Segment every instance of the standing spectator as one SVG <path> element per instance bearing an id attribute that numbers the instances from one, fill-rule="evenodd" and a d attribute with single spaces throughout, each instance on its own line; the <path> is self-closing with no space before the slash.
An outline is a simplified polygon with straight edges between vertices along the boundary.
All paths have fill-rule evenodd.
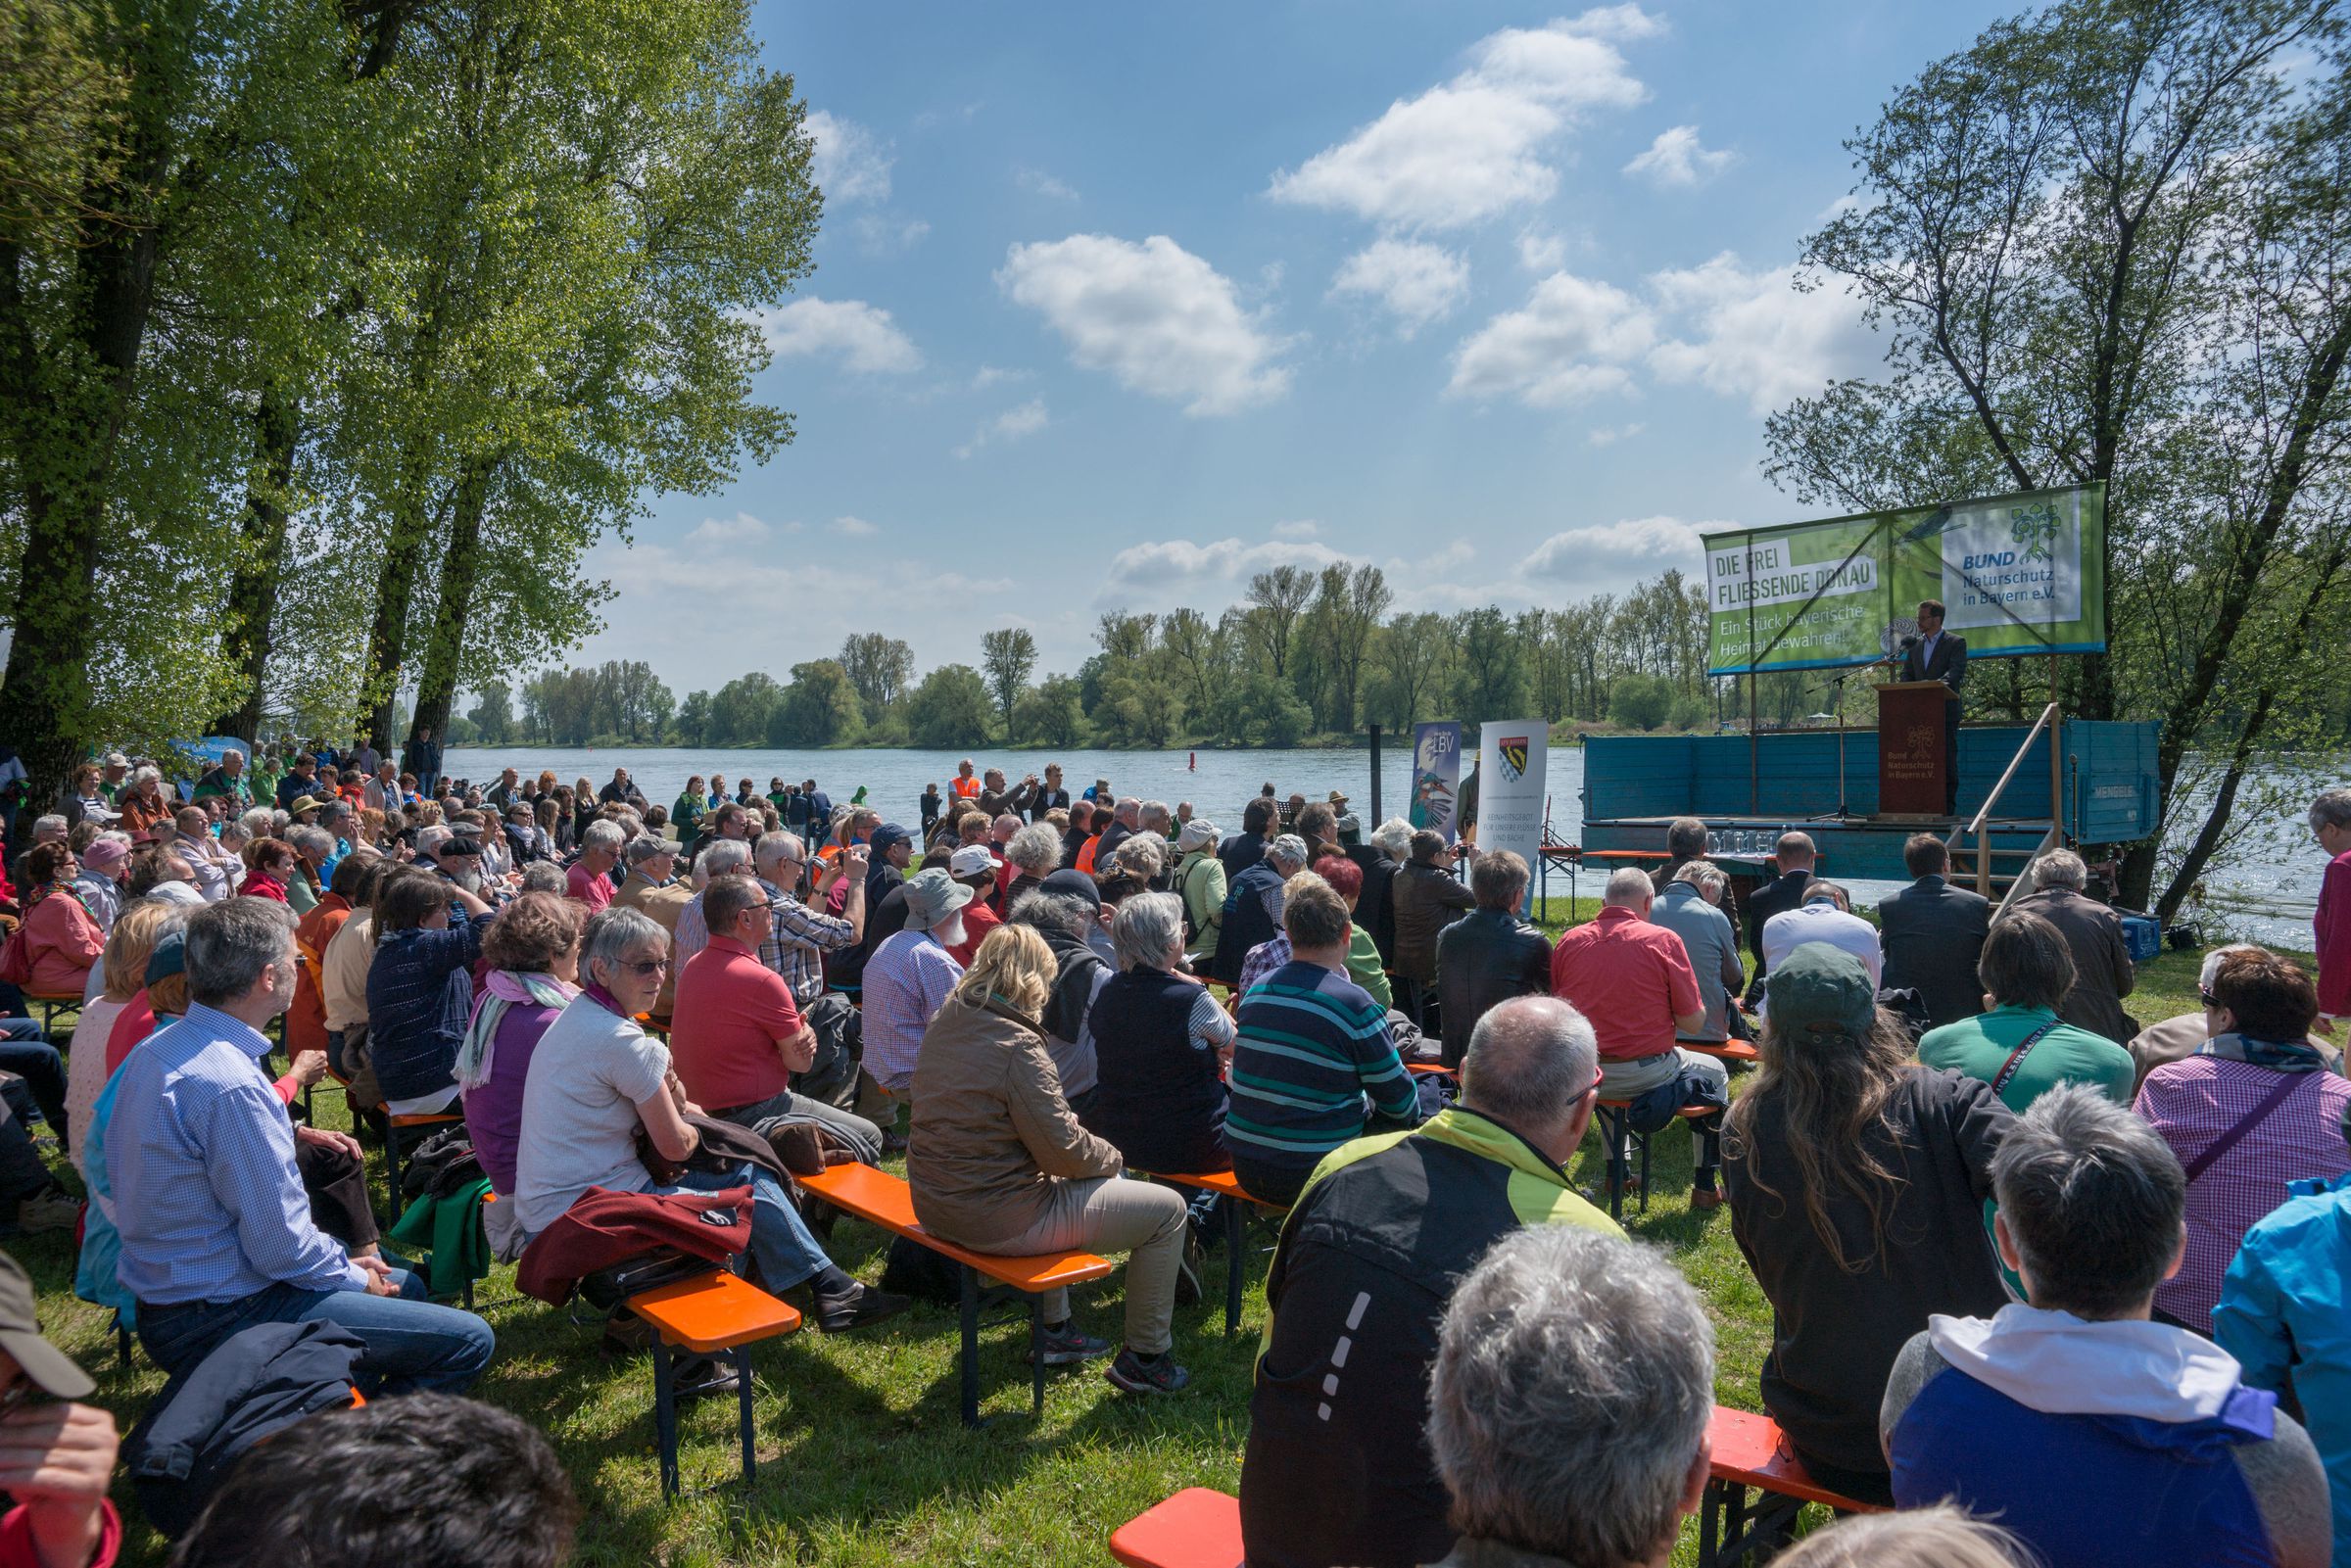
<path id="1" fill-rule="evenodd" d="M 1223 865 L 1214 850 L 1219 838 L 1215 823 L 1196 818 L 1181 828 L 1176 844 L 1180 855 L 1176 874 L 1176 890 L 1181 901 L 1188 932 L 1185 961 L 1194 974 L 1211 974 L 1221 937 L 1223 910 L 1229 887 Z"/>
<path id="2" fill-rule="evenodd" d="M 622 856 L 627 834 L 619 824 L 606 821 L 593 822 L 582 834 L 580 858 L 566 872 L 566 895 L 583 906 L 586 916 L 591 918 L 611 903 L 615 889 L 610 874 Z"/>
<path id="3" fill-rule="evenodd" d="M 1772 1344 L 1761 1374 L 1761 1400 L 1811 1475 L 1825 1487 L 1856 1499 L 1892 1505 L 1892 1483 L 1877 1431 L 1889 1372 L 1903 1347 L 1934 1313 L 1991 1315 L 2007 1301 L 1982 1220 L 1993 1152 L 2015 1118 L 1985 1082 L 1915 1065 L 1907 1032 L 1875 1005 L 1875 988 L 1856 959 L 1819 944 L 1805 944 L 1771 974 L 1758 1073 L 1727 1118 L 1725 1164 L 1734 1236 L 1773 1311 Z"/>
<path id="4" fill-rule="evenodd" d="M 2276 1563 L 2284 1568 L 2327 1568 L 2326 1477 L 2309 1438 L 2269 1394 L 2244 1387 L 2234 1358 L 2184 1330 L 2147 1321 L 2156 1286 L 2181 1261 L 2184 1183 L 2178 1161 L 2145 1123 L 2086 1085 L 2062 1085 L 2036 1101 L 2006 1135 L 1992 1163 L 2000 1254 L 2023 1280 L 2031 1306 L 2008 1304 L 1991 1318 L 1938 1315 L 1905 1346 L 1891 1374 L 1879 1420 L 1897 1503 L 1912 1507 L 1946 1501 L 1999 1521 L 2047 1561 L 2082 1568 L 2188 1568 L 2215 1562 Z"/>
<path id="5" fill-rule="evenodd" d="M 1750 950 L 1758 960 L 1750 983 L 1749 998 L 1751 1004 L 1762 993 L 1768 966 L 1763 958 L 1763 928 L 1768 919 L 1800 906 L 1817 865 L 1817 850 L 1810 836 L 1798 831 L 1783 833 L 1775 843 L 1773 861 L 1778 871 L 1774 879 L 1756 888 L 1746 900 L 1747 938 Z"/>
<path id="6" fill-rule="evenodd" d="M 216 796 L 232 802 L 232 813 L 250 809 L 255 803 L 250 780 L 246 776 L 246 756 L 242 751 L 231 748 L 224 753 L 219 762 L 197 779 L 191 798 L 198 802 Z"/>
<path id="7" fill-rule="evenodd" d="M 2246 1383 L 2292 1398 L 2326 1467 L 2331 1487 L 2335 1568 L 2351 1563 L 2351 1178 L 2313 1178 L 2292 1182 L 2288 1201 L 2253 1225 L 2228 1270 L 2212 1322 L 2217 1343 L 2241 1365 Z M 2340 1130 L 2351 1141 L 2351 1114 Z"/>
<path id="8" fill-rule="evenodd" d="M 1549 994 L 1551 970 L 1551 943 L 1539 930 L 1519 918 L 1530 877 L 1526 862 L 1512 851 L 1497 850 L 1478 858 L 1471 867 L 1470 887 L 1476 908 L 1439 932 L 1436 951 L 1444 1066 L 1458 1069 L 1477 1022 L 1494 1007 L 1515 996 Z"/>
<path id="9" fill-rule="evenodd" d="M 1680 1080 L 1721 1105 L 1727 1102 L 1728 1069 L 1715 1058 L 1676 1047 L 1677 1037 L 1699 1031 L 1705 1022 L 1705 1004 L 1679 936 L 1648 920 L 1655 896 L 1649 875 L 1629 866 L 1612 874 L 1604 891 L 1604 905 L 1596 920 L 1563 933 L 1551 957 L 1551 990 L 1594 1022 L 1602 1066 L 1601 1099 L 1629 1102 Z M 1697 1147 L 1691 1207 L 1700 1211 L 1718 1207 L 1722 1200 L 1716 1185 L 1721 1118 L 1716 1113 L 1690 1123 Z"/>
<path id="10" fill-rule="evenodd" d="M 1561 1227 L 1530 1230 L 1500 1243 L 1465 1280 L 1448 1307 L 1432 1374 L 1426 1438 L 1452 1501 L 1451 1520 L 1463 1539 L 1438 1568 L 1543 1563 L 1662 1565 L 1671 1560 L 1683 1517 L 1697 1510 L 1706 1490 L 1713 1370 L 1712 1330 L 1698 1295 L 1662 1256 L 1618 1240 Z"/>
<path id="11" fill-rule="evenodd" d="M 2137 1026 L 2123 1011 L 2121 999 L 2130 995 L 2135 985 L 2135 972 L 2119 919 L 2111 908 L 2086 896 L 2087 867 L 2079 855 L 2064 849 L 2051 851 L 2033 865 L 2037 890 L 2012 901 L 2009 911 L 2036 914 L 2057 927 L 2071 947 L 2076 974 L 2075 985 L 2058 1011 L 2066 1022 L 2096 1032 L 2121 1045 L 2137 1033 Z"/>
<path id="12" fill-rule="evenodd" d="M 1990 928 L 1991 903 L 1982 894 L 1950 884 L 1948 852 L 1942 840 L 1931 833 L 1918 833 L 1904 843 L 1904 864 L 1914 879 L 1912 885 L 1887 896 L 1878 906 L 1885 963 L 1883 983 L 1887 988 L 1916 990 L 1936 1026 L 1955 1023 L 1984 1010 L 1976 966 Z"/>
<path id="13" fill-rule="evenodd" d="M 261 1064 L 271 1048 L 260 1026 L 291 1004 L 296 965 L 290 910 L 264 900 L 237 898 L 202 909 L 189 918 L 185 947 L 188 1013 L 133 1050 L 118 1076 L 114 1112 L 105 1133 L 105 1156 L 121 1246 L 117 1275 L 137 1299 L 137 1334 L 157 1364 L 172 1375 L 194 1365 L 233 1333 L 259 1322 L 332 1321 L 358 1335 L 367 1346 L 358 1363 L 363 1390 L 464 1389 L 489 1361 L 496 1341 L 481 1318 L 423 1301 L 425 1281 L 371 1257 L 355 1257 L 319 1231 L 297 1165 L 296 1140 L 347 1147 L 348 1135 L 294 1127 Z"/>
<path id="14" fill-rule="evenodd" d="M 2139 1092 L 2135 1108 L 2168 1142 L 2188 1172 L 2186 1259 L 2182 1268 L 2155 1292 L 2155 1307 L 2165 1319 L 2208 1335 L 2225 1273 L 2250 1227 L 2287 1200 L 2289 1183 L 2301 1178 L 2338 1178 L 2351 1168 L 2339 1128 L 2351 1106 L 2351 1084 L 2328 1070 L 2306 1038 L 2318 1013 L 2315 987 L 2298 964 L 2258 950 L 2225 960 L 2204 1001 L 2212 1034 L 2202 1054 L 2151 1071 Z"/>
<path id="15" fill-rule="evenodd" d="M 1677 1039 L 1716 1045 L 1731 1038 L 1730 1024 L 1745 979 L 1737 930 L 1723 906 L 1729 895 L 1729 879 L 1719 867 L 1701 859 L 1683 860 L 1653 904 L 1649 920 L 1679 937 L 1704 999 L 1706 1020 L 1699 1030 L 1677 1034 Z"/>
<path id="16" fill-rule="evenodd" d="M 948 951 L 964 937 L 964 908 L 974 897 L 973 887 L 953 879 L 945 869 L 934 867 L 905 881 L 906 927 L 880 945 L 866 966 L 862 1000 L 865 1069 L 895 1102 L 904 1103 L 913 1086 L 925 1030 L 966 972 Z"/>
<path id="17" fill-rule="evenodd" d="M 2314 799 L 2308 814 L 2313 834 L 2327 859 L 2314 919 L 2320 1013 L 2329 1034 L 2336 1020 L 2351 1016 L 2351 789 L 2336 788 L 2324 791 Z"/>
<path id="18" fill-rule="evenodd" d="M 419 724 L 414 729 L 403 758 L 403 771 L 415 776 L 418 791 L 428 799 L 434 795 L 441 777 L 443 749 L 436 739 L 431 726 Z"/>
<path id="19" fill-rule="evenodd" d="M 1319 1568 L 1335 1563 L 1379 1568 L 1434 1562 L 1453 1542 L 1445 1489 L 1422 1449 L 1400 1440 L 1429 1406 L 1428 1373 L 1448 1299 L 1483 1254 L 1523 1227 L 1554 1227 L 1620 1236 L 1617 1226 L 1577 1193 L 1563 1169 L 1592 1118 L 1598 1051 L 1590 1025 L 1568 1006 L 1541 996 L 1506 1001 L 1480 1020 L 1464 1059 L 1463 1099 L 1415 1130 L 1350 1140 L 1322 1162 L 1293 1207 L 1266 1282 L 1271 1318 L 1256 1373 L 1240 1490 L 1244 1545 L 1255 1568 Z"/>
<path id="20" fill-rule="evenodd" d="M 1392 964 L 1404 994 L 1403 1011 L 1425 1027 L 1425 1001 L 1431 998 L 1437 975 L 1437 932 L 1476 903 L 1471 892 L 1457 879 L 1449 864 L 1441 863 L 1448 852 L 1443 836 L 1426 829 L 1412 833 L 1409 860 L 1394 874 L 1389 893 L 1394 930 Z"/>
<path id="21" fill-rule="evenodd" d="M 1291 959 L 1241 999 L 1226 1134 L 1240 1186 L 1259 1201 L 1287 1208 L 1324 1155 L 1371 1129 L 1410 1129 L 1418 1119 L 1417 1096 L 1395 1048 L 1383 1009 L 1345 974 L 1354 929 L 1345 902 L 1329 882 L 1310 873 L 1299 873 L 1283 886 L 1283 927 L 1292 947 Z"/>
<path id="22" fill-rule="evenodd" d="M 1052 955 L 1034 930 L 1015 924 L 995 930 L 954 986 L 920 1043 L 907 1170 L 916 1214 L 928 1231 L 975 1250 L 1015 1256 L 1077 1249 L 1127 1252 L 1125 1343 L 1105 1375 L 1123 1393 L 1170 1394 L 1185 1388 L 1189 1375 L 1172 1355 L 1172 1313 L 1184 1264 L 1186 1204 L 1173 1188 L 1118 1179 L 1126 1168 L 1115 1147 L 1083 1130 L 1064 1100 L 1038 1023 L 1054 972 Z M 1110 1347 L 1075 1325 L 1065 1290 L 1044 1297 L 1041 1355 L 1047 1364 L 1068 1364 L 1105 1354 Z M 912 889 L 937 873 L 928 870 L 907 884 Z M 909 901 L 929 905 L 928 892 Z"/>

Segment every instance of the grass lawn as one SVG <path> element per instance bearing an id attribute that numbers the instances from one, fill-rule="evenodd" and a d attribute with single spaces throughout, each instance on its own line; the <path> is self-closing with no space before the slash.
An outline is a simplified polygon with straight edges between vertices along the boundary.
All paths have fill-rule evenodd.
<path id="1" fill-rule="evenodd" d="M 1223 1333 L 1223 1258 L 1211 1256 L 1206 1303 L 1178 1312 L 1176 1353 L 1194 1378 L 1184 1395 L 1145 1402 L 1115 1394 L 1092 1367 L 1060 1372 L 1049 1381 L 1043 1419 L 1030 1419 L 1024 1326 L 983 1330 L 983 1411 L 995 1419 L 982 1432 L 965 1431 L 957 1415 L 954 1310 L 925 1306 L 875 1329 L 831 1340 L 808 1331 L 755 1348 L 759 1478 L 748 1494 L 732 1487 L 665 1508 L 656 1477 L 649 1359 L 603 1360 L 595 1329 L 527 1300 L 489 1308 L 501 1353 L 475 1393 L 521 1415 L 552 1436 L 587 1510 L 574 1561 L 605 1567 L 769 1563 L 1084 1565 L 1106 1564 L 1108 1533 L 1145 1507 L 1185 1485 L 1237 1488 L 1256 1334 L 1264 1324 L 1265 1235 L 1246 1261 L 1250 1286 L 1242 1334 Z M 1717 1401 L 1753 1409 L 1771 1315 L 1731 1240 L 1729 1212 L 1688 1212 L 1689 1140 L 1669 1132 L 1657 1138 L 1651 1211 L 1626 1216 L 1631 1234 L 1667 1250 L 1708 1300 L 1718 1332 Z M 107 1314 L 72 1296 L 72 1243 L 54 1234 L 8 1242 L 37 1282 L 45 1330 L 99 1379 L 97 1399 L 128 1426 L 164 1382 L 142 1354 L 130 1370 L 118 1364 Z M 735 1402 L 730 1398 L 688 1408 L 683 1417 L 683 1468 L 690 1488 L 735 1474 Z M 2133 1013 L 2150 1022 L 2193 1007 L 2196 955 L 2169 953 L 2141 969 Z M 835 1260 L 867 1280 L 878 1276 L 885 1253 L 881 1233 L 844 1218 L 834 1234 Z M 1115 1341 L 1120 1328 L 1121 1275 L 1075 1292 L 1080 1322 Z M 165 1557 L 122 1482 L 116 1497 L 130 1526 L 126 1563 L 160 1563 Z M 1572 1171 L 1595 1192 L 1604 1180 L 1598 1140 L 1589 1138 Z M 497 1270 L 484 1299 L 511 1297 L 511 1269 Z M 321 1121 L 338 1122 L 340 1097 L 320 1098 Z M 1692 1530 L 1677 1562 L 1695 1557 Z"/>

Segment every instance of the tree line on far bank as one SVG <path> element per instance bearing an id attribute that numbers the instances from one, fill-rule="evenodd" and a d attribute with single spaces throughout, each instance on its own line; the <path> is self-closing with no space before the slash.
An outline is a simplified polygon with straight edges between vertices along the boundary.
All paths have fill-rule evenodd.
<path id="1" fill-rule="evenodd" d="M 1196 609 L 1101 615 L 1093 653 L 1073 672 L 1037 674 L 1037 645 L 1025 627 L 984 633 L 976 664 L 949 662 L 917 677 L 908 643 L 879 633 L 851 636 L 835 656 L 792 665 L 783 681 L 761 670 L 678 699 L 642 662 L 543 671 L 514 687 L 491 680 L 449 733 L 454 742 L 819 746 L 854 743 L 956 747 L 991 744 L 1163 747 L 1180 743 L 1284 746 L 1379 723 L 1396 732 L 1431 718 L 1523 716 L 1649 730 L 1711 726 L 1715 686 L 1705 678 L 1706 625 L 1703 589 L 1672 569 L 1625 594 L 1512 614 L 1491 605 L 1452 614 L 1388 613 L 1392 595 L 1379 566 L 1337 562 L 1319 571 L 1284 565 L 1254 577 L 1246 599 L 1212 619 Z"/>

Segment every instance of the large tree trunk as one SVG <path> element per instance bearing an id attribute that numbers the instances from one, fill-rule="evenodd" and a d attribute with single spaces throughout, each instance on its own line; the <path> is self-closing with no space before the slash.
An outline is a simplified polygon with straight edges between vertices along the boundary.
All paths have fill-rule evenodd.
<path id="1" fill-rule="evenodd" d="M 264 682 L 273 643 L 273 616 L 288 537 L 289 513 L 287 507 L 300 434 L 299 405 L 281 383 L 266 385 L 256 412 L 258 482 L 249 487 L 242 529 L 247 548 L 231 578 L 227 603 L 226 650 L 242 675 L 243 703 L 214 721 L 214 732 L 255 742 L 263 717 Z"/>
<path id="2" fill-rule="evenodd" d="M 480 569 L 482 523 L 498 460 L 478 456 L 467 461 L 456 488 L 447 552 L 441 568 L 433 630 L 425 651 L 413 723 L 431 727 L 435 735 L 445 736 L 457 684 L 464 630 Z"/>

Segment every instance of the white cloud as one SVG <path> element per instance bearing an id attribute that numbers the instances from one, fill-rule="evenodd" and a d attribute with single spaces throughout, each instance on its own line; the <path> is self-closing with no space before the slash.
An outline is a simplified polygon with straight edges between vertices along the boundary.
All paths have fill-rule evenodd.
<path id="1" fill-rule="evenodd" d="M 1556 408 L 1606 394 L 1630 392 L 1634 385 L 1627 365 L 1648 351 L 1655 340 L 1655 318 L 1646 305 L 1611 285 L 1559 271 L 1536 284 L 1526 308 L 1498 316 L 1463 343 L 1456 356 L 1447 395 L 1488 400 L 1511 395 L 1530 406 Z"/>
<path id="2" fill-rule="evenodd" d="M 1311 540 L 1318 537 L 1321 528 L 1318 521 L 1308 519 L 1276 522 L 1271 531 L 1275 539 L 1289 541 Z"/>
<path id="3" fill-rule="evenodd" d="M 1595 428 L 1587 432 L 1587 443 L 1596 448 L 1604 448 L 1639 435 L 1647 428 L 1644 422 L 1631 422 L 1618 427 L 1605 427 Z"/>
<path id="4" fill-rule="evenodd" d="M 834 519 L 831 527 L 837 533 L 859 538 L 872 537 L 879 532 L 877 525 L 855 515 L 843 515 Z"/>
<path id="5" fill-rule="evenodd" d="M 1792 264 L 1755 272 L 1742 267 L 1735 254 L 1724 252 L 1696 268 L 1659 272 L 1650 283 L 1664 308 L 1686 318 L 1685 336 L 1659 343 L 1649 356 L 1655 375 L 1668 382 L 1697 382 L 1724 396 L 1744 398 L 1759 415 L 1797 397 L 1815 394 L 1830 381 L 1869 370 L 1883 353 L 1861 321 L 1860 307 L 1850 296 L 1831 286 L 1799 293 Z"/>
<path id="6" fill-rule="evenodd" d="M 754 314 L 774 355 L 780 357 L 806 356 L 838 356 L 845 368 L 858 373 L 902 373 L 920 369 L 924 359 L 910 339 L 893 323 L 890 313 L 861 301 L 832 301 L 807 296 L 778 309 L 763 309 Z"/>
<path id="7" fill-rule="evenodd" d="M 1712 178 L 1737 160 L 1737 154 L 1728 150 L 1710 150 L 1703 147 L 1696 125 L 1678 125 L 1658 133 L 1649 148 L 1622 166 L 1624 175 L 1642 178 L 1658 187 L 1693 187 Z"/>
<path id="8" fill-rule="evenodd" d="M 1112 557 L 1103 581 L 1108 588 L 1147 588 L 1167 602 L 1176 602 L 1185 591 L 1220 584 L 1238 584 L 1257 573 L 1286 563 L 1317 569 L 1343 559 L 1340 553 L 1319 543 L 1302 540 L 1281 540 L 1252 545 L 1233 537 L 1206 543 L 1177 540 L 1156 541 L 1128 547 Z"/>
<path id="9" fill-rule="evenodd" d="M 1259 316 L 1244 309 L 1232 281 L 1163 234 L 1138 243 L 1099 234 L 1077 234 L 1059 241 L 1014 245 L 994 279 L 1010 300 L 1038 311 L 1068 343 L 1078 365 L 1109 372 L 1130 389 L 1182 404 L 1189 415 L 1225 414 L 1278 398 L 1287 391 L 1291 370 L 1273 362 L 1288 343 L 1264 331 Z"/>
<path id="10" fill-rule="evenodd" d="M 1559 269 L 1564 261 L 1566 248 L 1564 240 L 1555 233 L 1528 230 L 1519 234 L 1516 245 L 1519 263 L 1529 272 L 1546 274 Z"/>
<path id="11" fill-rule="evenodd" d="M 815 143 L 810 173 L 829 204 L 886 200 L 891 192 L 890 170 L 893 159 L 869 131 L 851 121 L 819 109 L 806 115 L 805 127 Z"/>
<path id="12" fill-rule="evenodd" d="M 684 536 L 683 543 L 690 547 L 725 547 L 763 541 L 770 536 L 770 527 L 764 521 L 740 510 L 731 519 L 707 518 Z"/>
<path id="13" fill-rule="evenodd" d="M 1655 24 L 1635 6 L 1613 6 L 1535 28 L 1506 28 L 1472 46 L 1467 70 L 1412 99 L 1394 101 L 1378 119 L 1291 170 L 1276 171 L 1268 193 L 1279 202 L 1345 212 L 1382 223 L 1436 228 L 1468 225 L 1513 207 L 1546 201 L 1557 189 L 1557 170 L 1547 159 L 1551 143 L 1591 111 L 1632 107 L 1648 96 L 1613 43 L 1653 32 Z"/>
<path id="14" fill-rule="evenodd" d="M 1077 190 L 1059 178 L 1041 169 L 1025 166 L 1016 170 L 1014 178 L 1017 186 L 1028 193 L 1055 200 L 1078 202 L 1081 198 Z"/>
<path id="15" fill-rule="evenodd" d="M 1403 336 L 1409 338 L 1423 326 L 1450 313 L 1468 293 L 1468 263 L 1459 256 L 1433 244 L 1383 237 L 1344 262 L 1330 287 L 1330 296 L 1358 295 L 1377 299 L 1397 319 Z"/>
<path id="16" fill-rule="evenodd" d="M 1552 535 L 1520 561 L 1515 575 L 1573 584 L 1622 582 L 1669 565 L 1691 563 L 1699 556 L 1701 529 L 1667 515 L 1570 529 Z M 1707 523 L 1705 529 L 1727 525 Z"/>
<path id="17" fill-rule="evenodd" d="M 1006 410 L 980 425 L 970 440 L 952 450 L 957 458 L 966 458 L 992 442 L 1016 440 L 1045 427 L 1049 418 L 1044 400 L 1037 398 Z"/>

